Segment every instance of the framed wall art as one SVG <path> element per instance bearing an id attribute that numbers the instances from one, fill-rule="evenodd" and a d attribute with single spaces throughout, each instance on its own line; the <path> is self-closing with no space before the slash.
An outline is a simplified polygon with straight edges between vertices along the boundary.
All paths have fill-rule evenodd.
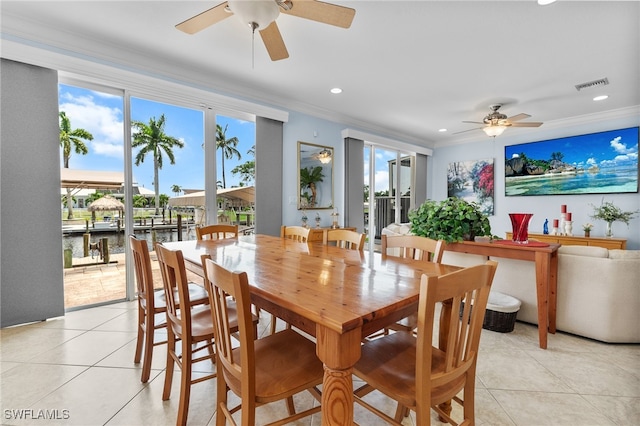
<path id="1" fill-rule="evenodd" d="M 447 175 L 448 196 L 460 198 L 466 201 L 475 202 L 480 205 L 481 211 L 486 215 L 493 215 L 494 209 L 494 159 L 485 159 L 483 160 L 454 162 L 449 163 Z"/>
<path id="2" fill-rule="evenodd" d="M 505 196 L 524 196 L 607 193 L 638 193 L 638 153 L 639 127 L 628 128 L 509 146 L 505 146 Z"/>

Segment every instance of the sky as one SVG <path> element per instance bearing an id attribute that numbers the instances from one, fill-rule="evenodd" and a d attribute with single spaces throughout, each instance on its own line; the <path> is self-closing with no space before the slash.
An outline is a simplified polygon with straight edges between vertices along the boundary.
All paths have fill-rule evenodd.
<path id="1" fill-rule="evenodd" d="M 123 97 L 61 84 L 59 88 L 59 110 L 65 112 L 70 121 L 72 129 L 80 128 L 89 131 L 95 139 L 85 142 L 89 150 L 88 155 L 80 155 L 72 151 L 69 164 L 70 168 L 86 170 L 117 171 L 124 171 L 123 112 Z M 174 148 L 175 165 L 171 165 L 167 156 L 163 155 L 163 167 L 159 173 L 160 192 L 171 196 L 176 195 L 171 191 L 172 185 L 178 185 L 184 189 L 204 189 L 204 151 L 202 147 L 204 139 L 204 113 L 200 111 L 138 98 L 131 98 L 131 110 L 132 120 L 148 123 L 150 118 L 165 115 L 165 133 L 178 139 L 184 143 L 184 148 Z M 255 123 L 222 116 L 218 116 L 216 121 L 224 129 L 228 124 L 227 139 L 236 137 L 240 140 L 237 148 L 242 158 L 225 159 L 225 172 L 227 187 L 239 186 L 240 176 L 231 174 L 231 170 L 237 165 L 255 158 L 246 152 L 255 144 Z M 133 178 L 139 185 L 153 191 L 153 159 L 149 154 L 139 166 L 133 166 Z M 217 166 L 218 180 L 222 181 L 221 158 L 217 155 Z M 137 147 L 133 152 L 134 161 L 138 151 Z"/>
<path id="2" fill-rule="evenodd" d="M 123 114 L 123 97 L 78 87 L 59 84 L 59 110 L 65 112 L 70 121 L 71 129 L 85 129 L 93 135 L 93 140 L 85 142 L 89 151 L 86 156 L 72 152 L 68 166 L 73 169 L 108 171 L 124 171 Z M 175 165 L 171 165 L 169 159 L 164 155 L 163 166 L 159 173 L 160 192 L 169 196 L 175 195 L 171 190 L 173 185 L 178 185 L 183 189 L 204 189 L 204 151 L 202 147 L 204 136 L 204 112 L 154 101 L 131 97 L 131 110 L 132 120 L 147 123 L 151 117 L 158 119 L 163 113 L 165 117 L 165 133 L 178 139 L 184 143 L 184 148 L 174 148 Z M 228 125 L 226 138 L 238 137 L 239 141 L 237 148 L 242 158 L 225 159 L 225 172 L 227 187 L 240 186 L 240 176 L 231 174 L 231 170 L 238 165 L 255 158 L 246 152 L 255 145 L 255 123 L 217 115 L 216 121 L 224 128 Z M 389 189 L 389 174 L 387 168 L 388 161 L 395 158 L 395 152 L 382 149 L 376 149 L 375 191 L 384 191 Z M 133 166 L 133 177 L 138 186 L 153 190 L 153 159 L 149 154 L 139 166 Z M 365 168 L 364 185 L 369 184 L 368 153 L 365 149 Z M 221 156 L 219 151 L 216 156 L 217 160 L 217 180 L 222 181 Z M 138 151 L 137 147 L 133 152 L 134 161 Z M 62 155 L 59 161 L 62 168 Z"/>
<path id="3" fill-rule="evenodd" d="M 639 134 L 638 127 L 622 129 L 544 141 L 519 145 L 505 146 L 505 159 L 512 158 L 513 154 L 525 153 L 528 158 L 540 160 L 550 160 L 552 151 L 564 153 L 563 162 L 581 167 L 589 167 L 595 164 L 601 168 L 619 166 L 638 166 L 638 146 Z"/>

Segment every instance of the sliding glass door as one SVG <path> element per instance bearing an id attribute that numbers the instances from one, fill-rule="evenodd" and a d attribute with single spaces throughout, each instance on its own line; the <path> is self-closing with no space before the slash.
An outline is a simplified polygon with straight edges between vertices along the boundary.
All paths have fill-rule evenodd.
<path id="1" fill-rule="evenodd" d="M 61 171 L 60 212 L 62 221 L 64 260 L 64 286 L 65 310 L 126 298 L 126 289 L 123 234 L 123 222 L 118 222 L 123 212 L 121 192 L 124 181 L 124 91 L 106 87 L 92 85 L 78 86 L 67 84 L 59 84 L 60 157 Z M 108 194 L 115 195 L 110 205 L 98 203 L 99 199 Z"/>
<path id="2" fill-rule="evenodd" d="M 408 213 L 414 205 L 414 195 L 412 191 L 415 177 L 414 168 L 414 156 L 410 154 L 388 148 L 365 143 L 364 151 L 365 213 L 365 220 L 366 230 L 373 245 L 377 249 L 383 228 L 393 223 L 408 223 Z"/>

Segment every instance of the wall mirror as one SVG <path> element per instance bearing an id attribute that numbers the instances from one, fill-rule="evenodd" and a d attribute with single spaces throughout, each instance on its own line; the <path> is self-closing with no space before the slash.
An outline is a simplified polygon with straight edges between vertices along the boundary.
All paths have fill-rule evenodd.
<path id="1" fill-rule="evenodd" d="M 328 209 L 333 208 L 333 173 L 334 151 L 332 147 L 324 146 L 298 141 L 298 209 Z"/>

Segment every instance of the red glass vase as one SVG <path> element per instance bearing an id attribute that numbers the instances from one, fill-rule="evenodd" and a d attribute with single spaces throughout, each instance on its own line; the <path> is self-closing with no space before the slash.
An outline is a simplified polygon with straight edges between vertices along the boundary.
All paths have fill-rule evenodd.
<path id="1" fill-rule="evenodd" d="M 511 220 L 512 226 L 512 238 L 514 242 L 522 244 L 528 244 L 528 230 L 529 224 L 532 218 L 533 214 L 527 213 L 510 213 L 509 216 Z"/>

